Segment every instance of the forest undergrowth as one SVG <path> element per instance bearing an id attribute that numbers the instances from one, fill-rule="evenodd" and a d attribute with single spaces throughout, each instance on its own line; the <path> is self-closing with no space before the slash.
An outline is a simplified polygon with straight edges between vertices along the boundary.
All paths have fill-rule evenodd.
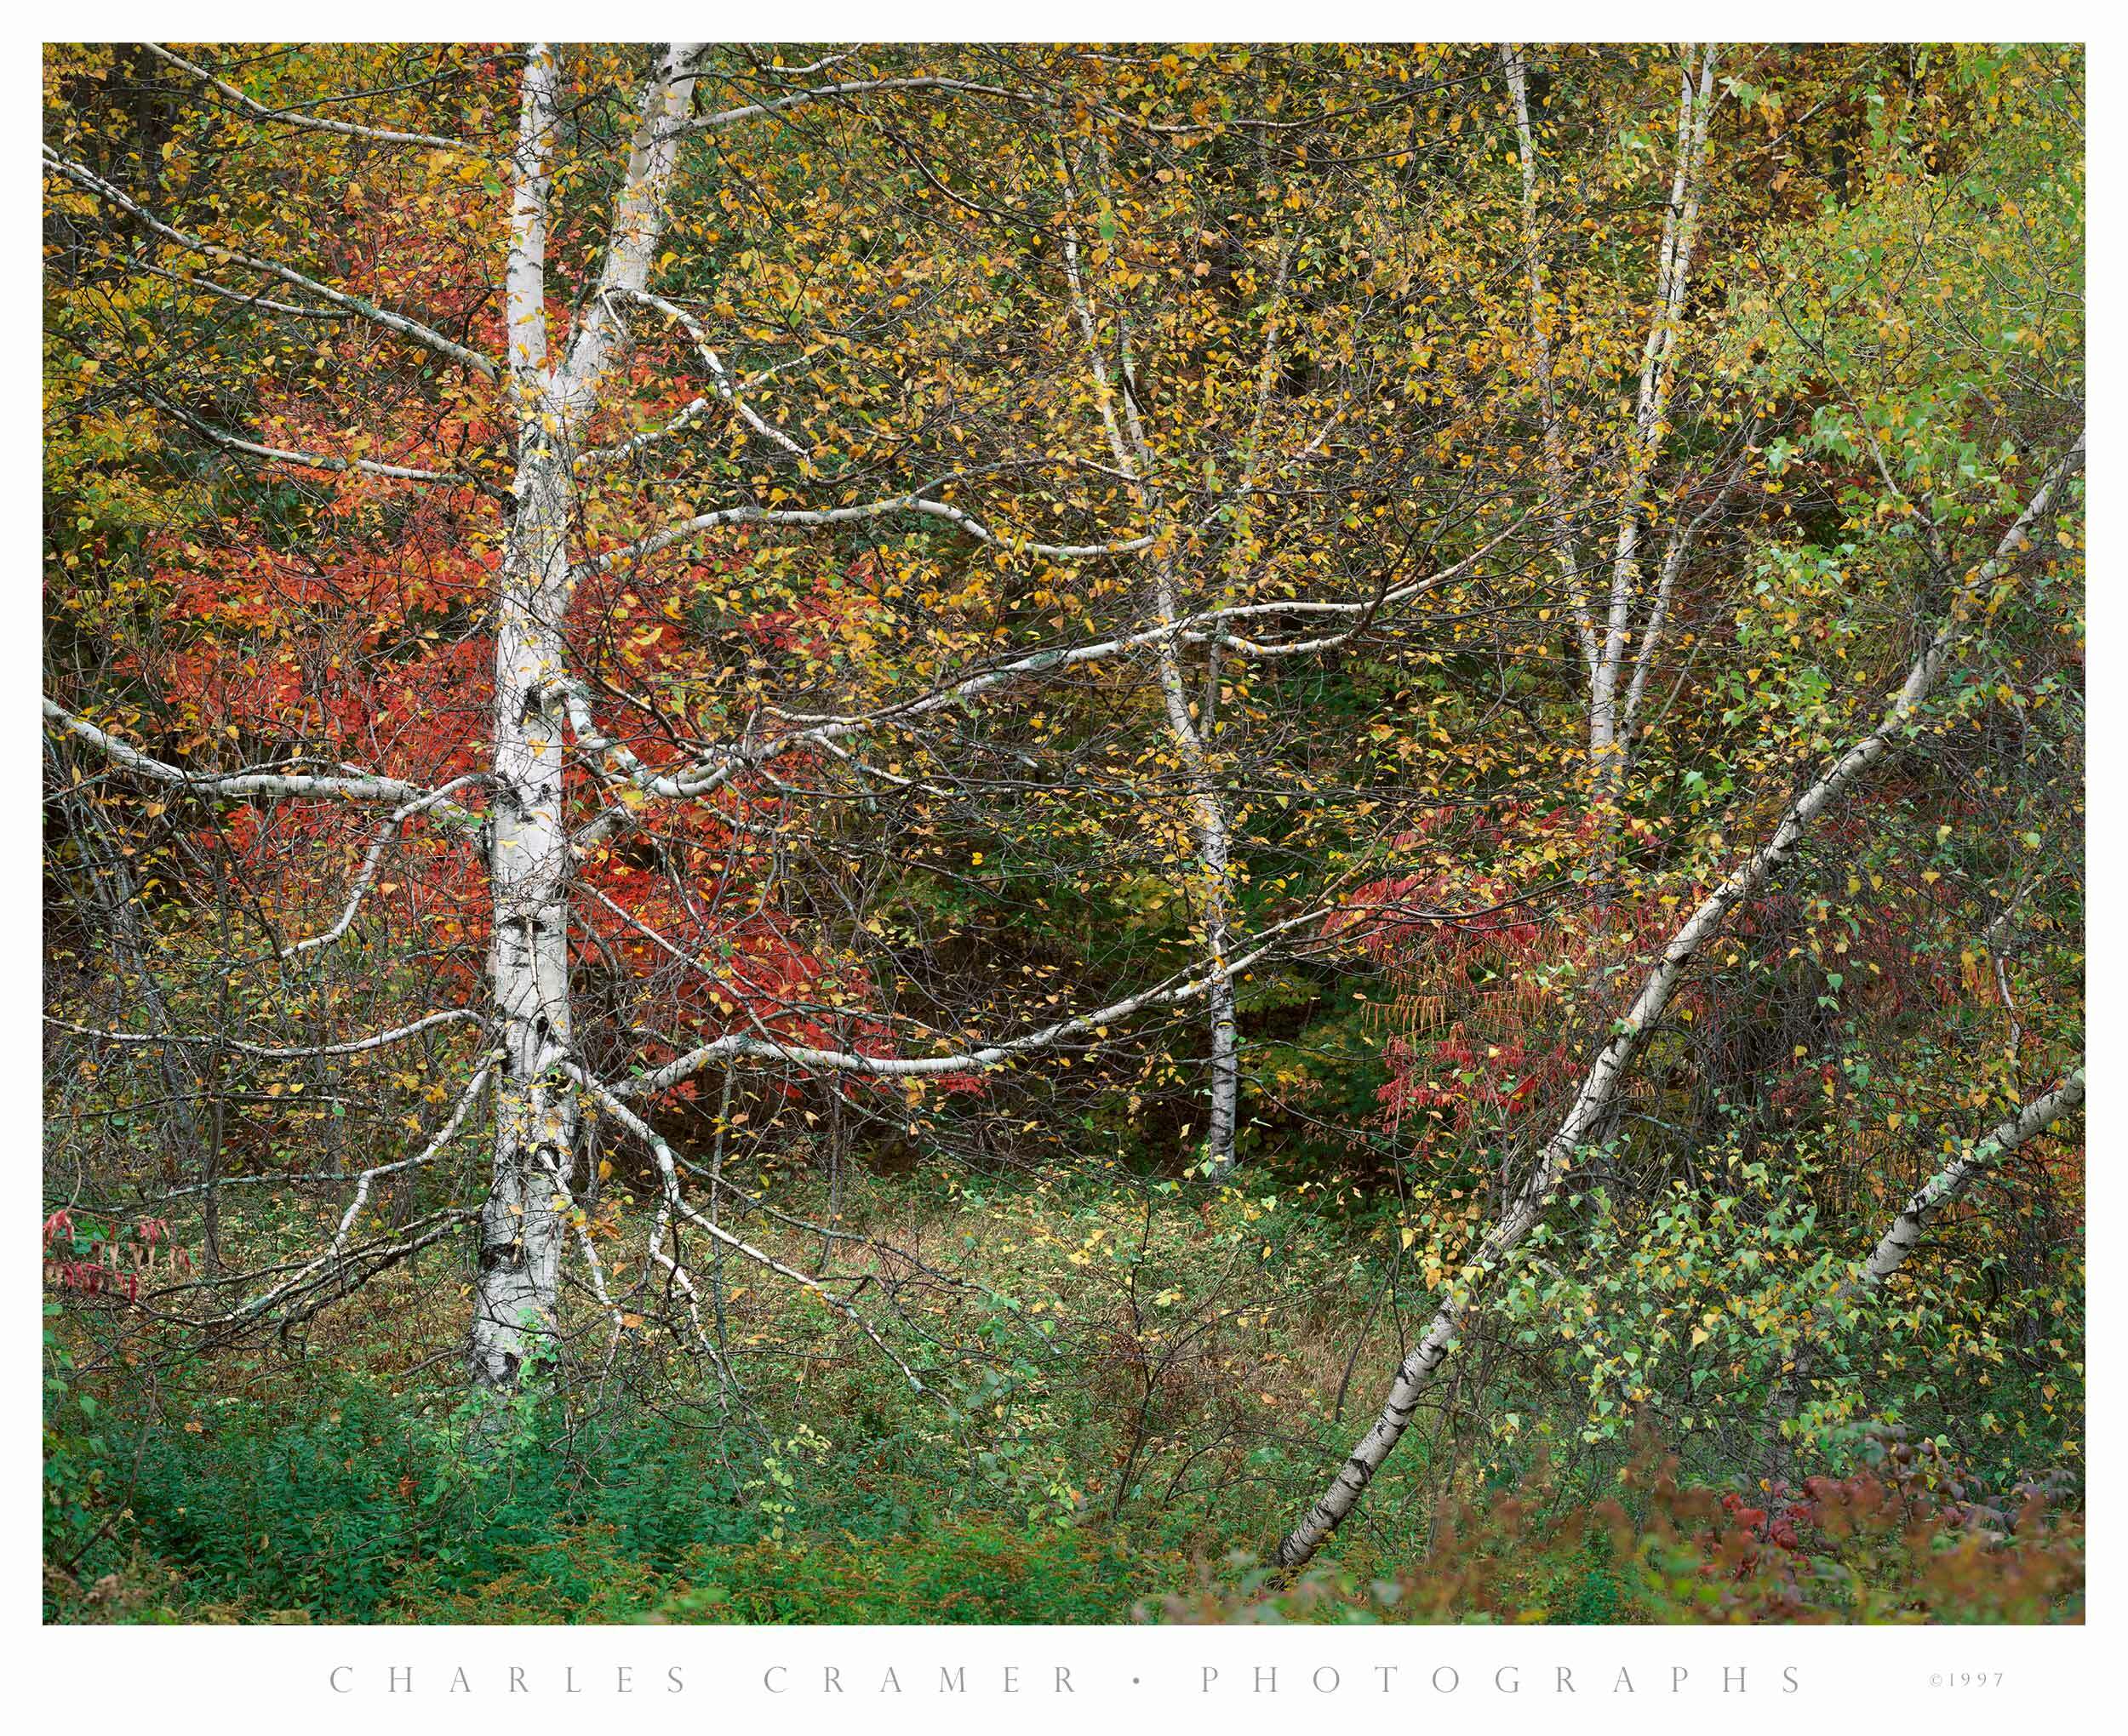
<path id="1" fill-rule="evenodd" d="M 94 1366 L 78 1323 L 48 1309 L 47 1616 L 68 1621 L 794 1622 L 2080 1620 L 2084 1544 L 2074 1436 L 1952 1440 L 1953 1415 L 1918 1381 L 1909 1421 L 1833 1430 L 1766 1479 L 1737 1478 L 1722 1447 L 1753 1408 L 1742 1396 L 1673 1440 L 1559 1406 L 1560 1373 L 1490 1342 L 1472 1356 L 1489 1389 L 1459 1388 L 1381 1482 L 1333 1562 L 1296 1575 L 1266 1565 L 1280 1520 L 1351 1425 L 1330 1402 L 1397 1345 L 1389 1310 L 1357 1345 L 1342 1324 L 1381 1283 L 1382 1211 L 1356 1191 L 1331 1201 L 1149 1185 L 1130 1211 L 1110 1181 L 1080 1188 L 1005 1178 L 984 1185 L 873 1186 L 847 1202 L 851 1222 L 898 1213 L 902 1243 L 935 1250 L 964 1286 L 949 1307 L 983 1353 L 920 1365 L 920 1396 L 854 1331 L 821 1331 L 821 1310 L 738 1269 L 724 1295 L 727 1345 L 745 1391 L 724 1401 L 638 1333 L 626 1338 L 604 1379 L 569 1399 L 528 1393 L 501 1426 L 443 1368 L 406 1366 L 447 1330 L 455 1297 L 409 1273 L 297 1339 L 181 1361 L 140 1382 Z"/>

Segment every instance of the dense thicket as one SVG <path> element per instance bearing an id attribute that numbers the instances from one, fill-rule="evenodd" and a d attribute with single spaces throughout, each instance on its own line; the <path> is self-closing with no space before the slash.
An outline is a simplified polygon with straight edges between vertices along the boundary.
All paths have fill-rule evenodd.
<path id="1" fill-rule="evenodd" d="M 1875 47 L 797 49 L 59 48 L 46 69 L 46 1448 L 49 1607 L 68 1613 L 933 1616 L 943 1595 L 988 1619 L 1245 1613 L 1285 1592 L 1231 1577 L 1185 1593 L 1191 1556 L 1336 1548 L 1423 1612 L 1676 1616 L 1675 1551 L 1696 1547 L 1730 1614 L 2013 1611 L 2081 1582 L 2083 897 L 2082 60 L 2070 50 Z M 1524 1483 L 1523 1515 L 1627 1505 L 1488 1541 L 1523 1568 L 1462 1578 L 1455 1504 Z M 1812 1603 L 1782 1563 L 1813 1552 L 1846 1563 L 1845 1590 Z M 1360 1583 L 1316 1578 L 1293 1608 L 1350 1609 Z M 1902 1553 L 1954 1530 L 1955 1572 Z M 1029 1560 L 1055 1604 L 1012 1601 Z"/>

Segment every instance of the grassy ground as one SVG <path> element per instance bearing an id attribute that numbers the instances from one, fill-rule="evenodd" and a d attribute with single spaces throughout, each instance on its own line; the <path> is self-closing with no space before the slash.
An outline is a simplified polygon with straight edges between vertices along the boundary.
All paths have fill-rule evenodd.
<path id="1" fill-rule="evenodd" d="M 1742 1554 L 1711 1579 L 1702 1569 L 1740 1522 L 1709 1509 L 1696 1565 L 1677 1568 L 1690 1526 L 1633 1500 L 1625 1454 L 1580 1452 L 1571 1413 L 1503 1429 L 1485 1402 L 1458 1408 L 1459 1433 L 1428 1418 L 1404 1443 L 1324 1573 L 1295 1587 L 1256 1565 L 1347 1444 L 1397 1352 L 1395 1308 L 1380 1305 L 1382 1231 L 1364 1200 L 1305 1193 L 1124 1194 L 1059 1184 L 911 1185 L 857 1186 L 847 1219 L 952 1281 L 912 1282 L 909 1266 L 845 1247 L 836 1266 L 879 1278 L 859 1297 L 926 1389 L 920 1395 L 866 1339 L 787 1282 L 737 1259 L 723 1271 L 724 1342 L 745 1391 L 726 1395 L 671 1337 L 630 1325 L 602 1374 L 603 1331 L 584 1339 L 566 1394 L 529 1396 L 502 1419 L 466 1403 L 448 1356 L 466 1307 L 461 1274 L 440 1253 L 322 1316 L 301 1343 L 266 1341 L 186 1360 L 147 1338 L 116 1346 L 107 1314 L 54 1313 L 47 1408 L 48 1614 L 57 1620 L 375 1621 L 1117 1622 L 1144 1618 L 1678 1619 L 1708 1585 L 1733 1593 Z M 309 1225 L 294 1205 L 266 1199 L 237 1235 L 290 1243 Z M 616 1198 L 601 1250 L 623 1284 L 643 1222 Z M 818 1240 L 758 1220 L 742 1227 L 789 1257 L 815 1258 Z M 1444 1523 L 1446 1497 L 1479 1500 L 1482 1522 Z M 786 1178 L 776 1199 L 798 1213 L 825 1204 Z M 1879 1550 L 1871 1584 L 1913 1577 Z M 2039 1577 L 2059 1590 L 2068 1558 L 2050 1556 Z M 1545 1441 L 1563 1449 L 1531 1483 Z M 1617 1518 L 1593 1505 L 1625 1492 Z"/>

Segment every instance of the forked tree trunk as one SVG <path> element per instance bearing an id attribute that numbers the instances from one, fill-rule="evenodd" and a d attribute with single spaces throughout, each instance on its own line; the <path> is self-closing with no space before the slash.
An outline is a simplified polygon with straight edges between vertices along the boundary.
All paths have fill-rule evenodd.
<path id="1" fill-rule="evenodd" d="M 563 1199 L 579 1167 L 576 1089 L 557 1069 L 573 1059 L 569 974 L 570 843 L 564 815 L 565 737 L 555 697 L 569 674 L 563 625 L 571 600 L 569 536 L 576 505 L 575 456 L 627 338 L 615 302 L 644 290 L 662 224 L 680 120 L 691 103 L 698 44 L 674 43 L 663 50 L 645 94 L 597 285 L 558 367 L 548 366 L 546 266 L 550 158 L 560 123 L 558 64 L 546 44 L 532 45 L 523 76 L 519 138 L 512 164 L 511 242 L 506 272 L 510 385 L 517 433 L 516 461 L 496 627 L 489 859 L 493 923 L 489 968 L 495 1044 L 501 1051 L 490 1192 L 482 1213 L 470 1362 L 476 1384 L 507 1391 L 529 1360 L 553 1338 L 565 1229 Z"/>

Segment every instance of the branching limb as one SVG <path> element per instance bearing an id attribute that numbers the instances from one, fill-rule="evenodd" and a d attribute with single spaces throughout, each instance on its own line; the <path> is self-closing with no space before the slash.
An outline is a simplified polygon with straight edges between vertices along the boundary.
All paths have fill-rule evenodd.
<path id="1" fill-rule="evenodd" d="M 449 1145 L 489 1082 L 501 1055 L 490 1054 L 472 1076 L 442 1128 L 420 1152 L 410 1157 L 364 1169 L 356 1179 L 356 1191 L 326 1249 L 289 1277 L 226 1314 L 199 1322 L 207 1327 L 225 1326 L 256 1319 L 293 1293 L 305 1287 L 317 1274 L 344 1260 L 350 1238 L 378 1178 L 426 1164 Z"/>
<path id="2" fill-rule="evenodd" d="M 925 1391 L 916 1373 L 892 1350 L 868 1319 L 815 1279 L 732 1235 L 687 1203 L 681 1192 L 676 1159 L 669 1145 L 613 1091 L 573 1065 L 562 1070 L 592 1095 L 601 1106 L 649 1148 L 659 1168 L 667 1209 L 705 1232 L 722 1246 L 803 1287 L 861 1330 L 918 1392 Z M 666 1219 L 661 1213 L 659 1235 L 662 1240 Z"/>
<path id="3" fill-rule="evenodd" d="M 681 134 L 718 130 L 744 121 L 776 114 L 800 106 L 877 92 L 932 90 L 970 94 L 1027 104 L 1038 100 L 1025 93 L 954 77 L 929 75 L 849 81 L 820 86 L 679 121 L 672 124 L 672 132 Z"/>
<path id="4" fill-rule="evenodd" d="M 311 950 L 330 945 L 346 934 L 373 883 L 385 852 L 409 820 L 444 800 L 450 791 L 481 781 L 480 774 L 472 774 L 453 780 L 430 795 L 403 806 L 386 819 L 365 854 L 354 881 L 346 905 L 334 926 L 323 934 L 298 941 L 281 950 L 277 956 L 284 960 Z"/>
<path id="5" fill-rule="evenodd" d="M 960 705 L 1020 681 L 1113 659 L 1168 641 L 1184 647 L 1214 647 L 1264 660 L 1314 654 L 1341 648 L 1379 624 L 1383 615 L 1462 576 L 1522 528 L 1519 519 L 1456 562 L 1435 573 L 1390 587 L 1371 600 L 1353 602 L 1291 601 L 1214 608 L 1181 617 L 1174 626 L 1156 625 L 1074 646 L 1030 653 L 979 671 L 950 684 L 865 714 L 777 714 L 807 727 L 767 740 L 732 745 L 701 762 L 668 772 L 652 771 L 595 728 L 579 693 L 569 712 L 580 744 L 606 757 L 631 785 L 649 797 L 688 800 L 713 792 L 741 770 L 758 768 L 791 753 L 826 747 L 853 736 L 902 725 Z M 1231 631 L 1233 624 L 1291 616 L 1340 619 L 1351 624 L 1336 632 L 1291 641 L 1259 641 Z M 599 814 L 575 836 L 580 845 L 597 841 L 622 822 L 628 810 L 615 807 Z"/>
<path id="6" fill-rule="evenodd" d="M 756 432 L 802 462 L 809 459 L 806 448 L 761 417 L 743 398 L 725 365 L 711 344 L 707 332 L 695 317 L 670 301 L 641 288 L 615 290 L 616 296 L 632 300 L 659 312 L 682 328 L 692 340 L 711 376 L 720 397 Z"/>
<path id="7" fill-rule="evenodd" d="M 739 524 L 815 528 L 865 522 L 906 511 L 947 522 L 982 545 L 1055 559 L 1089 559 L 1139 552 L 1153 545 L 1149 534 L 1096 544 L 1050 544 L 996 531 L 970 513 L 948 503 L 928 498 L 921 489 L 884 500 L 837 507 L 813 509 L 776 509 L 743 505 L 722 508 L 682 521 L 618 549 L 598 555 L 588 564 L 592 571 L 604 571 L 643 559 L 713 529 Z"/>

